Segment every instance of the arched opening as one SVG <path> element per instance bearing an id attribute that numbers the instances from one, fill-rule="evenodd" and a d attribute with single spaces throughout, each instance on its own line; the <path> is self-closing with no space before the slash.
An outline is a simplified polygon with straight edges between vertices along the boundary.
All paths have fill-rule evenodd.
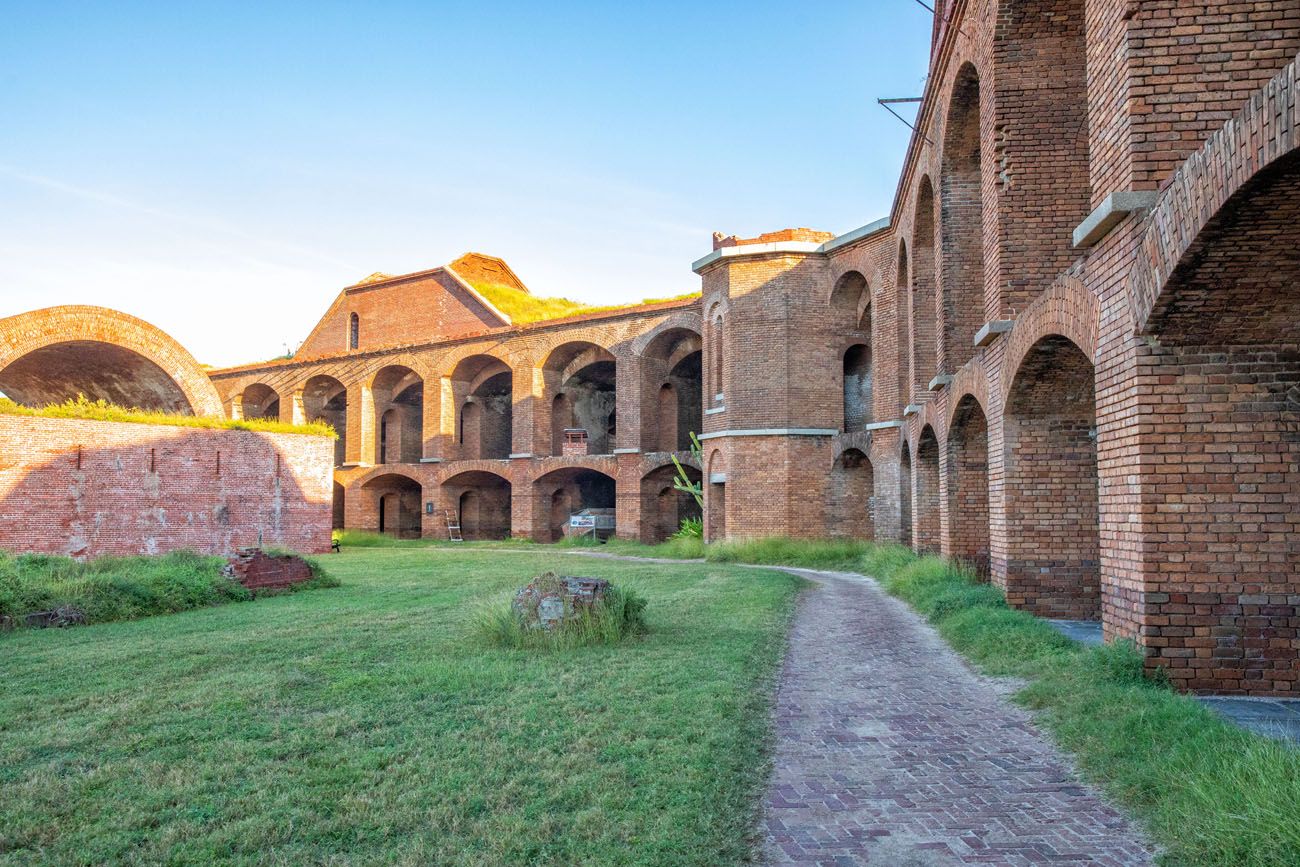
<path id="1" fill-rule="evenodd" d="M 570 518 L 579 515 L 592 518 L 599 537 L 607 537 L 615 532 L 616 485 L 613 478 L 598 471 L 575 468 L 565 468 L 545 474 L 534 483 L 534 493 L 537 498 L 535 540 L 539 542 L 552 542 L 563 538 L 570 530 Z"/>
<path id="2" fill-rule="evenodd" d="M 866 425 L 872 423 L 872 377 L 870 348 L 865 344 L 856 344 L 845 351 L 842 364 L 844 431 L 850 432 L 864 429 Z"/>
<path id="3" fill-rule="evenodd" d="M 842 429 L 847 432 L 860 430 L 873 421 L 873 394 L 871 340 L 871 298 L 868 284 L 859 271 L 848 271 L 837 280 L 831 295 L 831 312 L 837 335 L 846 331 L 852 343 L 842 356 L 842 382 L 843 400 Z"/>
<path id="4" fill-rule="evenodd" d="M 423 453 L 424 380 L 409 368 L 398 364 L 382 368 L 374 379 L 372 389 L 375 407 L 375 416 L 379 421 L 376 464 L 402 463 L 418 463 Z"/>
<path id="5" fill-rule="evenodd" d="M 874 474 L 872 465 L 866 455 L 858 449 L 848 449 L 835 460 L 828 478 L 827 515 L 828 534 L 833 537 L 868 539 L 874 538 Z"/>
<path id="6" fill-rule="evenodd" d="M 1146 322 L 1138 388 L 1142 418 L 1142 481 L 1144 530 L 1161 541 L 1145 568 L 1143 592 L 1149 665 L 1164 665 L 1173 681 L 1187 688 L 1298 694 L 1300 678 L 1296 625 L 1300 622 L 1300 251 L 1300 152 L 1299 148 L 1249 179 L 1198 231 L 1174 224 L 1170 234 L 1187 237 L 1189 244 L 1159 292 Z M 1196 594 L 1195 611 L 1166 608 L 1181 601 L 1173 594 Z"/>
<path id="7" fill-rule="evenodd" d="M 450 378 L 459 417 L 457 436 L 458 455 L 461 460 L 506 459 L 511 454 L 513 438 L 513 371 L 506 363 L 492 356 L 475 355 L 458 362 Z"/>
<path id="8" fill-rule="evenodd" d="M 937 342 L 938 320 L 939 316 L 936 295 L 934 234 L 935 210 L 934 193 L 930 178 L 922 177 L 918 190 L 913 231 L 911 291 L 912 351 L 912 385 L 914 394 L 928 394 L 929 382 L 938 373 Z"/>
<path id="9" fill-rule="evenodd" d="M 590 342 L 573 342 L 561 346 L 551 352 L 543 366 L 549 399 L 546 403 L 552 413 L 551 427 L 553 448 L 558 432 L 562 444 L 563 431 L 567 429 L 582 429 L 587 434 L 587 450 L 589 454 L 611 454 L 616 440 L 616 366 L 614 356 L 607 350 Z M 553 450 L 554 455 L 564 453 L 561 448 Z M 568 417 L 556 417 L 557 412 Z M 562 427 L 558 421 L 566 422 Z"/>
<path id="10" fill-rule="evenodd" d="M 332 528 L 336 530 L 345 528 L 345 490 L 342 484 L 334 482 L 332 488 Z"/>
<path id="11" fill-rule="evenodd" d="M 682 522 L 687 519 L 700 519 L 702 510 L 692 495 L 675 489 L 674 482 L 677 477 L 676 468 L 670 464 L 658 468 L 646 474 L 641 480 L 641 542 L 652 544 L 664 541 L 679 530 Z M 702 475 L 695 467 L 683 465 L 689 479 L 697 483 L 701 481 Z"/>
<path id="12" fill-rule="evenodd" d="M 158 364 L 131 349 L 105 342 L 79 340 L 45 345 L 19 357 L 0 371 L 0 392 L 17 403 L 38 408 L 76 399 L 80 394 L 93 401 L 102 400 L 115 405 L 158 412 L 193 415 L 193 410 L 180 385 Z"/>
<path id="13" fill-rule="evenodd" d="M 936 553 L 941 549 L 940 467 L 938 442 L 933 428 L 927 424 L 922 430 L 917 446 L 914 508 L 915 516 L 915 546 L 918 551 Z"/>
<path id="14" fill-rule="evenodd" d="M 724 540 L 727 532 L 726 505 L 727 459 L 721 449 L 715 449 L 709 457 L 707 482 L 704 486 L 706 519 L 705 524 L 705 539 L 709 542 Z"/>
<path id="15" fill-rule="evenodd" d="M 280 416 L 280 399 L 278 393 L 265 384 L 258 383 L 246 387 L 241 395 L 242 417 L 246 419 L 261 419 L 278 420 Z"/>
<path id="16" fill-rule="evenodd" d="M 981 104 L 979 76 L 974 66 L 968 63 L 959 70 L 948 110 L 943 147 L 940 197 L 942 241 L 942 272 L 941 276 L 943 329 L 942 351 L 946 373 L 954 373 L 973 356 L 975 334 L 983 324 L 985 312 L 985 279 L 980 121 Z"/>
<path id="17" fill-rule="evenodd" d="M 1065 337 L 1052 335 L 1038 341 L 1021 362 L 1012 383 L 1004 415 L 1004 432 L 1007 539 L 1006 589 L 1008 601 L 1043 617 L 1095 620 L 1100 616 L 1100 588 L 1096 425 L 1093 364 L 1081 349 Z"/>
<path id="18" fill-rule="evenodd" d="M 898 417 L 902 417 L 912 395 L 911 383 L 912 351 L 911 326 L 911 293 L 907 247 L 905 241 L 900 241 L 899 247 L 896 282 L 896 297 L 897 363 Z"/>
<path id="19" fill-rule="evenodd" d="M 900 483 L 899 495 L 900 513 L 900 544 L 911 548 L 913 544 L 912 473 L 912 463 L 908 443 L 904 441 L 901 448 L 899 477 Z"/>
<path id="20" fill-rule="evenodd" d="M 988 425 L 985 415 L 977 400 L 972 395 L 965 395 L 957 406 L 948 435 L 947 485 L 949 529 L 949 551 L 951 556 L 963 562 L 985 580 L 989 575 Z"/>
<path id="21" fill-rule="evenodd" d="M 350 316 L 349 321 L 349 326 L 348 345 L 351 350 L 355 350 L 359 348 L 359 317 L 357 313 L 353 312 Z"/>
<path id="22" fill-rule="evenodd" d="M 448 513 L 458 521 L 463 539 L 470 541 L 504 539 L 511 535 L 511 502 L 512 486 L 508 480 L 493 473 L 481 471 L 471 471 L 458 474 L 444 481 L 442 487 L 444 511 L 441 517 L 445 523 Z"/>
<path id="23" fill-rule="evenodd" d="M 338 435 L 335 445 L 335 466 L 342 465 L 346 460 L 347 426 L 347 389 L 339 380 L 327 375 L 317 375 L 308 379 L 303 388 L 303 411 L 307 420 L 313 422 L 320 421 L 331 425 Z"/>
<path id="24" fill-rule="evenodd" d="M 369 495 L 368 512 L 363 518 L 367 529 L 400 538 L 417 538 L 421 537 L 422 489 L 419 483 L 404 475 L 390 473 L 375 477 L 364 484 L 363 489 Z"/>
<path id="25" fill-rule="evenodd" d="M 701 432 L 703 419 L 702 342 L 699 334 L 688 328 L 672 328 L 656 336 L 642 353 L 643 383 L 643 410 L 641 448 L 648 453 L 690 449 L 690 434 Z"/>
<path id="26" fill-rule="evenodd" d="M 719 312 L 713 317 L 710 344 L 712 357 L 710 390 L 713 394 L 713 402 L 717 403 L 725 399 L 725 354 L 724 321 L 723 315 Z"/>

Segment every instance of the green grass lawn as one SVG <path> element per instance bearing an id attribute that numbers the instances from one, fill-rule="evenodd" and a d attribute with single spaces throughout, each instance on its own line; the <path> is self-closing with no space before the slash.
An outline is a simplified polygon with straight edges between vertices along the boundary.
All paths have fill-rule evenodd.
<path id="1" fill-rule="evenodd" d="M 650 635 L 621 645 L 546 652 L 490 649 L 473 633 L 472 614 L 481 600 L 498 601 L 559 559 L 544 549 L 503 552 L 397 547 L 348 550 L 322 560 L 343 587 L 138 620 L 65 630 L 22 631 L 0 638 L 0 864 L 99 863 L 729 864 L 749 858 L 753 817 L 764 780 L 770 693 L 798 583 L 787 575 L 720 564 L 638 564 L 566 557 L 558 564 L 571 573 L 604 576 L 647 597 Z"/>

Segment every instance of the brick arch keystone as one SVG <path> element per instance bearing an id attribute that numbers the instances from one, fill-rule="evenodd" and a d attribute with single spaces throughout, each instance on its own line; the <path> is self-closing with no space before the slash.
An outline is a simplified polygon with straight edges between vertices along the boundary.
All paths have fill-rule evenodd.
<path id="1" fill-rule="evenodd" d="M 1243 187 L 1269 166 L 1300 149 L 1300 55 L 1249 99 L 1245 107 L 1207 140 L 1201 149 L 1189 156 L 1159 195 L 1157 202 L 1145 219 L 1146 229 L 1128 280 L 1129 305 L 1133 311 L 1136 333 L 1145 333 L 1153 310 L 1167 299 L 1167 285 L 1179 266 L 1185 262 L 1201 232 Z"/>
<path id="2" fill-rule="evenodd" d="M 212 382 L 192 355 L 178 342 L 160 329 L 143 320 L 113 309 L 87 305 L 69 305 L 42 309 L 0 319 L 0 371 L 27 354 L 47 346 L 74 341 L 84 341 L 109 344 L 132 351 L 156 365 L 174 381 L 196 416 L 220 417 L 224 416 L 221 398 Z"/>

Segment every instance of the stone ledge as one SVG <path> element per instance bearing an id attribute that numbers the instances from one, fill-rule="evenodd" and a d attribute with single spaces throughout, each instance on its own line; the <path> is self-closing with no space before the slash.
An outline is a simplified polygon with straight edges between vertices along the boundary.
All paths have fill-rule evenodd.
<path id="1" fill-rule="evenodd" d="M 1014 320 L 1005 319 L 986 322 L 975 334 L 973 344 L 977 347 L 984 347 L 990 344 L 999 336 L 1010 331 L 1014 325 Z"/>
<path id="2" fill-rule="evenodd" d="M 917 404 L 908 404 L 904 409 L 904 417 L 906 417 L 919 414 L 921 410 L 921 405 Z"/>
<path id="3" fill-rule="evenodd" d="M 829 437 L 837 435 L 839 431 L 832 429 L 804 428 L 774 428 L 770 429 L 753 429 L 722 431 L 705 434 L 698 437 L 701 441 L 726 437 L 757 436 L 820 436 Z"/>
<path id="4" fill-rule="evenodd" d="M 1076 248 L 1089 247 L 1095 244 L 1115 226 L 1131 213 L 1152 208 L 1157 200 L 1157 191 L 1116 191 L 1109 194 L 1103 201 L 1073 232 L 1073 244 Z"/>
<path id="5" fill-rule="evenodd" d="M 641 454 L 641 448 L 622 448 L 620 449 L 614 449 L 612 454 L 616 455 L 625 454 Z"/>
<path id="6" fill-rule="evenodd" d="M 892 420 L 890 421 L 880 422 L 864 425 L 862 431 L 871 431 L 902 427 L 906 424 L 901 420 Z"/>
<path id="7" fill-rule="evenodd" d="M 938 391 L 950 384 L 955 377 L 945 374 L 940 374 L 931 379 L 928 385 L 928 391 Z"/>

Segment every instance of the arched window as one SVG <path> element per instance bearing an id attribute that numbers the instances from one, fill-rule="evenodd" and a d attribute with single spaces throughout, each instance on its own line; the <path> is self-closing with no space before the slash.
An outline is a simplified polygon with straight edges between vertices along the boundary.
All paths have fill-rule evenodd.
<path id="1" fill-rule="evenodd" d="M 355 312 L 350 315 L 349 340 L 349 348 L 353 350 L 358 349 L 359 345 L 359 315 Z"/>
<path id="2" fill-rule="evenodd" d="M 713 328 L 713 386 L 715 397 L 724 393 L 723 381 L 724 371 L 723 328 L 723 317 L 719 315 L 714 319 Z"/>

